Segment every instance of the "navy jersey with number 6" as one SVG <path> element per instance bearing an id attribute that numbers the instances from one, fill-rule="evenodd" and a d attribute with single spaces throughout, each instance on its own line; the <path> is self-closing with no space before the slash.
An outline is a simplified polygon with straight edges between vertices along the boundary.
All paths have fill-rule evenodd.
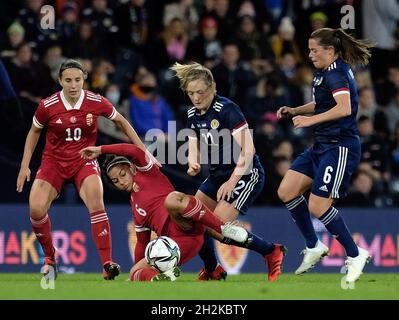
<path id="1" fill-rule="evenodd" d="M 358 106 L 358 97 L 356 85 L 353 74 L 349 65 L 341 59 L 337 59 L 327 68 L 323 70 L 316 70 L 313 82 L 313 87 L 315 106 L 315 114 L 320 114 L 328 111 L 337 105 L 335 97 L 342 94 L 349 95 L 351 107 L 351 114 L 335 120 L 323 122 L 314 126 L 314 145 L 306 150 L 295 160 L 291 166 L 292 170 L 305 174 L 313 180 L 311 192 L 319 197 L 338 199 L 346 196 L 352 174 L 356 169 L 360 160 L 360 140 L 358 134 L 356 118 Z"/>

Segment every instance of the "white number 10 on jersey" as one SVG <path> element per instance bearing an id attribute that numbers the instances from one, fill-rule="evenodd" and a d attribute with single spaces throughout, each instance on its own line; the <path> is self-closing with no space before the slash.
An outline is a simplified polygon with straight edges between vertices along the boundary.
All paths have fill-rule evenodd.
<path id="1" fill-rule="evenodd" d="M 73 130 L 73 134 L 72 136 L 72 132 L 71 128 L 67 128 L 66 130 L 67 136 L 65 140 L 68 141 L 79 141 L 81 137 L 82 133 L 82 132 L 81 128 L 76 128 Z"/>

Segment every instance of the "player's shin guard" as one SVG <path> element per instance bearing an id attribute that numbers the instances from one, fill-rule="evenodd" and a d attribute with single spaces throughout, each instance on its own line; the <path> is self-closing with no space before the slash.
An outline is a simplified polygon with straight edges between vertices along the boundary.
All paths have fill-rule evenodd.
<path id="1" fill-rule="evenodd" d="M 111 233 L 109 223 L 107 215 L 105 211 L 101 210 L 96 212 L 90 213 L 91 222 L 92 236 L 101 259 L 103 266 L 107 262 L 112 261 L 112 254 Z"/>
<path id="2" fill-rule="evenodd" d="M 131 274 L 130 279 L 132 281 L 151 281 L 155 276 L 159 274 L 160 273 L 156 270 L 152 268 L 142 268 L 135 271 Z"/>
<path id="3" fill-rule="evenodd" d="M 189 203 L 183 212 L 182 217 L 193 220 L 194 221 L 199 222 L 212 229 L 218 232 L 218 233 L 222 233 L 221 226 L 224 224 L 223 221 L 210 210 L 199 200 L 196 197 L 189 195 L 186 196 L 189 197 Z"/>
<path id="4" fill-rule="evenodd" d="M 54 251 L 51 232 L 51 222 L 49 217 L 47 213 L 44 216 L 37 220 L 36 220 L 31 217 L 30 219 L 32 226 L 33 231 L 42 247 L 45 255 L 45 257 L 52 257 L 54 253 Z"/>

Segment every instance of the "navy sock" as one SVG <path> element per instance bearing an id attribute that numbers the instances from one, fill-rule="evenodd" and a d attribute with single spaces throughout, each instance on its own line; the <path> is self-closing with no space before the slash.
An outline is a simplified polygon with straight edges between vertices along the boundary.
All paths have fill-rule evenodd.
<path id="1" fill-rule="evenodd" d="M 246 248 L 251 250 L 257 252 L 263 256 L 264 256 L 270 253 L 274 250 L 274 244 L 270 242 L 264 240 L 256 235 L 249 232 L 248 231 L 249 236 L 247 241 L 245 243 L 241 243 L 233 240 L 229 238 L 225 238 L 222 240 L 222 244 L 223 243 L 240 247 Z"/>
<path id="2" fill-rule="evenodd" d="M 302 195 L 284 204 L 290 212 L 293 219 L 296 224 L 300 230 L 305 239 L 307 248 L 314 248 L 318 240 L 317 236 L 314 229 L 308 207 L 305 197 Z"/>
<path id="3" fill-rule="evenodd" d="M 205 231 L 204 238 L 204 243 L 200 250 L 198 254 L 203 261 L 204 262 L 204 266 L 207 271 L 212 272 L 215 270 L 218 263 L 215 252 L 213 238 L 206 232 Z"/>
<path id="4" fill-rule="evenodd" d="M 355 257 L 359 255 L 358 249 L 343 219 L 336 208 L 330 207 L 319 219 L 325 226 L 326 228 L 332 235 L 336 237 L 337 241 L 345 248 L 347 256 L 351 257 Z"/>

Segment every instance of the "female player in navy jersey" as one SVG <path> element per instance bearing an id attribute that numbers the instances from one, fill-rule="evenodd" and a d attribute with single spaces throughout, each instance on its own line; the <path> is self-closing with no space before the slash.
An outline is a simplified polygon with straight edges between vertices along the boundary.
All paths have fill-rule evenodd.
<path id="1" fill-rule="evenodd" d="M 93 238 L 102 262 L 104 280 L 113 280 L 119 273 L 119 267 L 112 259 L 112 253 L 111 232 L 103 201 L 103 188 L 99 174 L 99 168 L 97 160 L 89 161 L 80 158 L 79 150 L 87 146 L 94 145 L 97 137 L 96 123 L 99 116 L 104 116 L 116 123 L 131 141 L 145 150 L 145 148 L 137 134 L 127 120 L 119 114 L 109 101 L 100 95 L 83 89 L 84 80 L 87 76 L 81 64 L 74 60 L 67 60 L 61 66 L 59 72 L 59 82 L 63 89 L 49 97 L 41 100 L 33 118 L 33 123 L 27 136 L 21 166 L 17 180 L 17 191 L 21 192 L 26 180 L 30 181 L 30 173 L 29 164 L 43 127 L 47 127 L 46 138 L 46 143 L 42 156 L 41 164 L 31 188 L 29 200 L 30 218 L 33 230 L 45 253 L 44 268 L 44 275 L 48 274 L 51 266 L 57 276 L 55 249 L 52 242 L 50 218 L 47 213 L 53 201 L 58 197 L 64 183 L 69 181 L 74 183 L 81 198 L 89 211 Z"/>
<path id="2" fill-rule="evenodd" d="M 278 192 L 279 198 L 283 201 L 306 240 L 306 247 L 303 261 L 295 273 L 301 274 L 309 270 L 329 252 L 328 247 L 318 240 L 310 218 L 309 211 L 324 224 L 326 228 L 341 244 L 345 248 L 347 256 L 346 264 L 348 269 L 346 278 L 346 282 L 354 282 L 359 278 L 366 263 L 370 257 L 368 251 L 356 246 L 344 221 L 336 208 L 332 206 L 335 199 L 344 197 L 352 175 L 360 160 L 360 141 L 357 128 L 356 117 L 358 106 L 358 95 L 353 73 L 350 66 L 358 64 L 365 65 L 370 57 L 370 44 L 363 40 L 355 39 L 341 29 L 324 28 L 314 31 L 311 35 L 309 41 L 309 56 L 316 69 L 313 82 L 314 101 L 300 107 L 292 108 L 284 106 L 277 111 L 277 117 L 292 116 L 294 128 L 314 126 L 314 145 L 303 152 L 294 162 L 284 177 L 279 187 Z M 311 190 L 308 206 L 303 195 L 309 188 Z"/>
<path id="3" fill-rule="evenodd" d="M 188 174 L 195 177 L 201 170 L 199 147 L 201 142 L 208 147 L 208 160 L 210 164 L 210 174 L 200 187 L 195 196 L 224 221 L 232 221 L 236 219 L 239 213 L 245 214 L 250 206 L 263 189 L 264 181 L 264 171 L 255 152 L 252 137 L 245 118 L 237 105 L 229 99 L 216 94 L 216 85 L 210 70 L 197 63 L 183 65 L 176 63 L 171 69 L 175 71 L 180 81 L 180 87 L 189 97 L 193 105 L 188 111 L 188 118 L 187 127 L 193 130 L 189 140 Z M 244 244 L 236 244 L 262 254 L 269 270 L 268 279 L 273 282 L 281 272 L 281 267 L 286 248 L 279 244 L 274 244 L 266 241 L 251 233 L 248 242 Z M 232 240 L 212 235 L 224 243 L 233 244 Z M 210 247 L 212 243 L 208 239 L 205 244 Z M 206 278 L 206 269 L 203 274 Z"/>

